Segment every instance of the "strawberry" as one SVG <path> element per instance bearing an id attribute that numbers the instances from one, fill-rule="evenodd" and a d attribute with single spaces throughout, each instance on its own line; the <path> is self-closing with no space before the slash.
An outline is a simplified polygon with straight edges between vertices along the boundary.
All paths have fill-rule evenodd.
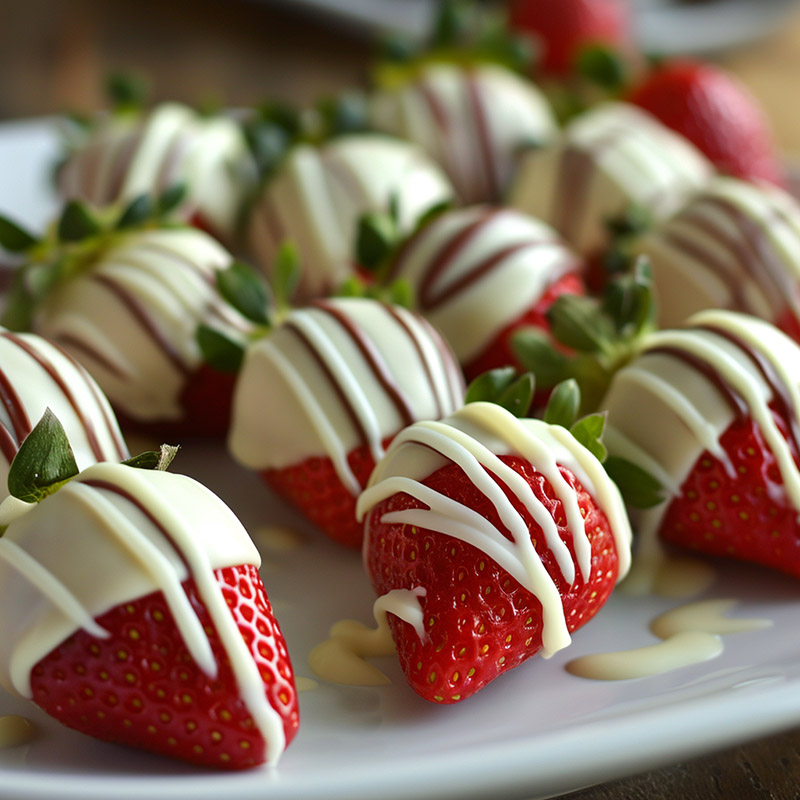
<path id="1" fill-rule="evenodd" d="M 207 489 L 189 478 L 163 472 L 173 453 L 146 454 L 123 464 L 103 463 L 78 472 L 60 425 L 49 411 L 24 443 L 10 470 L 9 485 L 19 504 L 10 510 L 0 548 L 3 605 L 0 679 L 8 689 L 29 698 L 61 723 L 92 736 L 207 766 L 237 770 L 267 761 L 275 763 L 298 726 L 297 696 L 287 650 L 258 573 L 259 554 L 233 513 Z"/>
<path id="2" fill-rule="evenodd" d="M 618 578 L 625 573 L 629 559 L 630 532 L 620 496 L 595 455 L 564 428 L 537 420 L 518 419 L 499 405 L 487 402 L 472 402 L 441 423 L 416 423 L 397 436 L 376 468 L 357 506 L 365 521 L 365 564 L 375 589 L 389 613 L 389 624 L 407 681 L 420 696 L 435 703 L 454 703 L 468 698 L 504 672 L 541 651 L 550 655 L 570 643 L 570 634 L 591 619 L 604 603 Z M 584 429 L 603 423 L 599 417 L 583 424 Z"/>
<path id="3" fill-rule="evenodd" d="M 733 75 L 717 65 L 686 59 L 665 60 L 631 89 L 629 100 L 657 117 L 666 125 L 692 141 L 715 165 L 721 172 L 748 180 L 784 185 L 787 180 L 766 114 L 756 98 Z"/>
<path id="4" fill-rule="evenodd" d="M 631 21 L 630 4 L 624 0 L 512 0 L 509 11 L 509 18 L 512 28 L 533 36 L 539 48 L 537 68 L 546 74 L 565 77 L 574 72 L 582 50 L 590 46 L 603 45 L 615 49 L 626 49 L 629 45 Z"/>
<path id="5" fill-rule="evenodd" d="M 247 196 L 256 186 L 256 168 L 241 127 L 235 119 L 221 114 L 202 114 L 179 103 L 163 103 L 149 109 L 144 107 L 142 97 L 132 97 L 130 84 L 116 80 L 112 89 L 112 110 L 88 119 L 85 124 L 74 129 L 65 144 L 65 152 L 56 173 L 56 189 L 65 200 L 78 200 L 97 206 L 126 204 L 142 194 L 158 195 L 171 185 L 184 184 L 188 191 L 176 211 L 180 219 L 206 230 L 228 246 L 233 246 L 237 239 L 239 220 Z"/>
<path id="6" fill-rule="evenodd" d="M 582 280 L 583 260 L 569 249 L 551 227 L 516 210 L 486 206 L 475 206 L 462 209 L 431 209 L 413 234 L 406 238 L 393 225 L 391 219 L 369 214 L 360 221 L 357 260 L 373 271 L 379 284 L 390 287 L 405 285 L 417 310 L 444 335 L 461 363 L 468 381 L 493 368 L 519 364 L 509 342 L 519 327 L 536 327 L 547 331 L 546 310 L 561 293 L 584 293 Z"/>
<path id="7" fill-rule="evenodd" d="M 354 548 L 361 544 L 362 531 L 354 516 L 354 502 L 385 445 L 404 426 L 419 419 L 436 419 L 453 411 L 463 400 L 463 379 L 451 351 L 432 327 L 423 319 L 401 307 L 365 298 L 336 298 L 289 312 L 275 328 L 248 348 L 235 392 L 229 448 L 235 460 L 254 470 L 335 540 Z"/>
<path id="8" fill-rule="evenodd" d="M 693 313 L 706 308 L 727 308 L 746 312 L 766 319 L 797 338 L 800 328 L 800 209 L 795 198 L 772 184 L 755 184 L 731 177 L 718 177 L 674 215 L 631 243 L 632 249 L 650 258 L 659 306 L 659 324 L 669 327 L 680 324 Z"/>
<path id="9" fill-rule="evenodd" d="M 611 452 L 623 456 L 653 474 L 663 485 L 664 500 L 639 520 L 641 535 L 660 535 L 664 540 L 707 554 L 737 558 L 800 576 L 798 512 L 800 505 L 800 449 L 797 436 L 800 405 L 796 364 L 800 363 L 800 347 L 771 324 L 740 313 L 714 310 L 695 314 L 681 330 L 656 332 L 646 339 L 641 354 L 614 376 L 603 404 L 608 410 L 607 444 Z"/>
<path id="10" fill-rule="evenodd" d="M 34 334 L 17 334 L 0 328 L 0 452 L 0 480 L 5 491 L 9 467 L 20 446 L 47 407 L 51 408 L 61 419 L 79 466 L 84 467 L 99 461 L 117 461 L 129 455 L 112 410 L 97 384 L 79 364 L 56 345 Z M 7 496 L 4 491 L 0 498 Z"/>
<path id="11" fill-rule="evenodd" d="M 0 226 L 0 244 L 23 252 L 28 259 L 18 274 L 4 314 L 4 323 L 15 330 L 33 330 L 55 342 L 86 367 L 107 395 L 121 419 L 140 427 L 199 435 L 220 435 L 226 431 L 233 377 L 220 372 L 218 358 L 211 370 L 209 350 L 220 350 L 221 342 L 242 347 L 265 315 L 263 307 L 257 320 L 246 317 L 230 299 L 229 284 L 238 285 L 249 268 L 234 262 L 233 256 L 209 235 L 195 228 L 173 224 L 164 219 L 180 201 L 181 191 L 170 190 L 153 201 L 143 195 L 123 209 L 91 209 L 77 202 L 68 204 L 50 234 L 38 242 L 6 219 Z M 266 296 L 261 289 L 260 302 L 266 306 Z"/>
<path id="12" fill-rule="evenodd" d="M 585 290 L 581 277 L 576 273 L 570 273 L 555 280 L 542 295 L 536 304 L 521 316 L 513 320 L 501 330 L 479 355 L 464 366 L 465 378 L 469 381 L 490 370 L 509 365 L 520 369 L 521 365 L 513 345 L 513 336 L 521 330 L 537 329 L 546 332 L 549 328 L 546 312 L 560 295 L 582 295 Z"/>
<path id="13" fill-rule="evenodd" d="M 690 197 L 705 186 L 714 174 L 711 164 L 691 142 L 668 128 L 652 115 L 629 103 L 611 102 L 598 105 L 572 119 L 556 141 L 525 153 L 510 192 L 508 204 L 551 225 L 573 249 L 588 257 L 606 249 L 619 222 L 634 213 L 642 219 L 655 223 L 668 217 L 685 204 Z"/>
<path id="14" fill-rule="evenodd" d="M 355 511 L 356 497 L 350 492 L 344 490 L 342 481 L 330 457 L 315 456 L 285 468 L 263 470 L 260 474 L 263 480 L 282 498 L 301 510 L 310 521 L 333 540 L 350 547 L 359 547 L 362 541 L 361 530 L 355 523 Z M 350 451 L 347 456 L 347 464 L 359 487 L 365 487 L 376 462 L 368 447 L 360 446 Z M 390 438 L 386 438 L 381 444 L 382 449 L 387 448 Z"/>
<path id="15" fill-rule="evenodd" d="M 280 247 L 287 241 L 295 242 L 303 267 L 295 298 L 302 301 L 328 295 L 355 271 L 351 256 L 358 217 L 368 212 L 387 211 L 390 206 L 396 209 L 400 226 L 407 231 L 412 230 L 421 215 L 432 205 L 453 199 L 453 188 L 441 168 L 416 145 L 380 133 L 343 135 L 318 145 L 302 141 L 293 146 L 267 176 L 248 217 L 247 232 L 249 247 L 254 263 L 270 276 Z"/>

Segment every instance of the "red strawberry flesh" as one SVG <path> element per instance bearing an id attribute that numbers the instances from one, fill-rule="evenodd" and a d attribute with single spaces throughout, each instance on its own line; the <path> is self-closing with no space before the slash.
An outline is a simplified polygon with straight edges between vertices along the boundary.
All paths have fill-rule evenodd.
<path id="1" fill-rule="evenodd" d="M 315 525 L 333 540 L 348 547 L 357 548 L 361 546 L 363 538 L 363 527 L 356 519 L 355 509 L 356 499 L 343 484 L 330 458 L 326 456 L 315 456 L 290 467 L 261 471 L 262 479 L 283 498 L 297 508 Z M 351 451 L 347 459 L 350 469 L 361 487 L 365 487 L 375 464 L 369 447 L 363 445 Z M 384 449 L 389 445 L 390 438 L 383 441 Z"/>
<path id="2" fill-rule="evenodd" d="M 683 485 L 679 496 L 673 500 L 666 512 L 660 528 L 662 538 L 677 545 L 707 554 L 738 559 L 760 564 L 800 577 L 800 531 L 795 507 L 787 499 L 776 459 L 764 440 L 759 428 L 751 418 L 735 420 L 720 437 L 720 444 L 729 457 L 734 474 L 717 458 L 707 451 L 700 456 Z M 800 463 L 800 457 L 788 432 L 785 420 L 773 410 L 776 424 L 788 442 L 795 462 Z"/>
<path id="3" fill-rule="evenodd" d="M 80 629 L 34 666 L 31 678 L 33 700 L 48 713 L 68 726 L 99 739 L 126 744 L 202 765 L 236 770 L 257 765 L 269 757 L 266 744 L 238 691 L 233 670 L 192 578 L 182 584 L 208 636 L 219 667 L 216 678 L 210 679 L 192 659 L 162 594 L 157 592 L 117 607 L 97 618 L 98 624 L 113 635 L 102 640 Z M 263 679 L 267 700 L 282 716 L 287 745 L 298 726 L 298 705 L 287 651 L 256 568 L 250 565 L 217 570 L 213 573 Z"/>

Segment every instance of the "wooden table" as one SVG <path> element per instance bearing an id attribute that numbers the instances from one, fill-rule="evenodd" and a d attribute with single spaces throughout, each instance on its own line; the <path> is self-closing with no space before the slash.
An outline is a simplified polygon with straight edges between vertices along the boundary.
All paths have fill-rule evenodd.
<path id="1" fill-rule="evenodd" d="M 103 104 L 101 76 L 114 69 L 138 70 L 151 77 L 154 100 L 173 99 L 197 104 L 215 100 L 237 105 L 274 97 L 302 104 L 360 80 L 371 49 L 366 42 L 326 28 L 305 17 L 271 8 L 265 3 L 228 0 L 71 0 L 0 0 L 0 120 L 67 110 L 86 110 Z M 652 800 L 709 800 L 718 798 L 786 800 L 800 797 L 800 728 L 716 754 L 570 794 L 571 800 Z M 800 112 L 797 108 L 800 67 L 800 16 L 767 40 L 726 55 L 724 61 L 762 101 L 772 119 L 778 141 L 786 151 L 800 153 Z"/>

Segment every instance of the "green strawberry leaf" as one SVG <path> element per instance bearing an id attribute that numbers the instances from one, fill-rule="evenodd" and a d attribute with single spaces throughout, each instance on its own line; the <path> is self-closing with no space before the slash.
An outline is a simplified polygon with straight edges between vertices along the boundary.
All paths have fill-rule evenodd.
<path id="1" fill-rule="evenodd" d="M 397 244 L 398 234 L 396 224 L 389 214 L 373 212 L 362 215 L 358 220 L 356 238 L 356 257 L 359 265 L 370 271 L 377 271 L 379 267 L 383 265 Z"/>
<path id="2" fill-rule="evenodd" d="M 155 212 L 155 208 L 151 197 L 147 194 L 141 194 L 132 200 L 123 210 L 114 227 L 118 230 L 122 230 L 135 228 L 140 226 L 145 222 L 153 217 Z"/>
<path id="3" fill-rule="evenodd" d="M 439 6 L 439 12 L 435 20 L 430 43 L 435 47 L 449 47 L 455 45 L 464 40 L 473 25 L 475 10 L 474 4 L 465 0 L 442 0 Z"/>
<path id="4" fill-rule="evenodd" d="M 138 75 L 115 72 L 108 76 L 106 83 L 106 92 L 115 111 L 132 111 L 140 109 L 144 106 L 149 90 L 147 81 Z"/>
<path id="5" fill-rule="evenodd" d="M 101 226 L 90 212 L 85 204 L 75 199 L 67 203 L 58 222 L 57 231 L 59 239 L 63 242 L 77 242 L 98 234 L 101 230 Z"/>
<path id="6" fill-rule="evenodd" d="M 604 352 L 614 339 L 615 331 L 612 323 L 602 312 L 596 300 L 587 296 L 561 294 L 546 312 L 553 337 L 568 347 L 581 352 Z"/>
<path id="7" fill-rule="evenodd" d="M 22 443 L 10 467 L 8 477 L 8 490 L 11 495 L 25 502 L 31 503 L 40 501 L 55 491 L 79 472 L 71 446 L 63 427 L 51 410 L 47 408 L 41 419 Z"/>
<path id="8" fill-rule="evenodd" d="M 223 298 L 246 318 L 261 325 L 267 325 L 269 321 L 267 310 L 269 303 L 269 299 L 267 290 L 259 275 L 248 265 L 239 261 L 233 261 L 228 268 L 218 270 L 216 274 L 217 287 Z"/>
<path id="9" fill-rule="evenodd" d="M 234 373 L 239 371 L 244 357 L 245 348 L 239 343 L 231 339 L 221 332 L 206 325 L 200 325 L 196 332 L 196 339 L 204 361 L 210 366 L 220 372 L 227 373 Z"/>
<path id="10" fill-rule="evenodd" d="M 553 390 L 549 398 L 544 414 L 544 421 L 550 424 L 559 425 L 569 430 L 576 421 L 580 407 L 581 397 L 577 382 L 573 379 L 567 379 L 558 384 Z"/>
<path id="11" fill-rule="evenodd" d="M 607 456 L 607 450 L 601 440 L 606 420 L 606 413 L 595 413 L 583 417 L 576 422 L 570 427 L 570 431 L 576 439 L 594 455 L 599 461 L 603 462 Z"/>
<path id="12" fill-rule="evenodd" d="M 164 216 L 175 210 L 186 199 L 188 192 L 188 188 L 185 182 L 178 182 L 166 188 L 156 199 L 156 211 L 159 216 Z"/>
<path id="13" fill-rule="evenodd" d="M 617 52 L 604 45 L 593 44 L 582 47 L 577 56 L 577 73 L 597 85 L 612 92 L 616 92 L 624 88 L 628 80 L 628 68 L 625 62 Z"/>
<path id="14" fill-rule="evenodd" d="M 128 459 L 122 462 L 122 464 L 135 468 L 151 470 L 166 471 L 169 467 L 177 454 L 180 448 L 177 446 L 162 444 L 159 451 L 146 451 Z"/>
<path id="15" fill-rule="evenodd" d="M 501 406 L 517 417 L 527 416 L 533 396 L 535 383 L 533 374 L 529 372 L 519 375 L 513 367 L 504 367 L 488 371 L 480 375 L 471 382 L 466 392 L 465 403 L 476 402 L 490 402 Z"/>
<path id="16" fill-rule="evenodd" d="M 287 309 L 299 283 L 301 275 L 301 268 L 299 254 L 295 245 L 289 241 L 285 241 L 280 247 L 275 260 L 272 285 L 276 306 L 280 309 Z"/>
<path id="17" fill-rule="evenodd" d="M 363 94 L 353 91 L 349 91 L 332 98 L 324 99 L 317 104 L 317 110 L 319 114 L 322 128 L 321 135 L 325 139 L 341 135 L 362 132 L 368 129 L 368 116 L 366 99 Z"/>
<path id="18" fill-rule="evenodd" d="M 618 487 L 626 505 L 636 508 L 644 509 L 653 507 L 664 501 L 666 495 L 662 486 L 658 480 L 649 473 L 634 463 L 621 457 L 611 455 L 604 461 L 604 466 L 608 474 Z"/>
<path id="19" fill-rule="evenodd" d="M 9 252 L 14 253 L 20 253 L 28 250 L 36 244 L 38 240 L 30 233 L 14 222 L 4 216 L 0 216 L 0 247 Z"/>
<path id="20" fill-rule="evenodd" d="M 405 279 L 398 279 L 391 284 L 388 288 L 388 302 L 395 305 L 411 310 L 415 307 L 415 297 L 413 289 L 410 283 Z"/>
<path id="21" fill-rule="evenodd" d="M 535 383 L 533 374 L 529 372 L 525 372 L 518 378 L 504 391 L 500 395 L 495 402 L 517 417 L 522 418 L 528 415 L 534 393 Z"/>
<path id="22" fill-rule="evenodd" d="M 502 367 L 484 372 L 472 381 L 467 388 L 465 399 L 465 403 L 476 402 L 492 402 L 510 387 L 516 378 L 516 370 L 512 367 Z"/>
<path id="23" fill-rule="evenodd" d="M 511 336 L 511 348 L 520 364 L 535 375 L 537 385 L 544 389 L 550 387 L 569 377 L 569 369 L 570 359 L 554 347 L 551 338 L 539 328 L 528 327 L 519 329 Z"/>

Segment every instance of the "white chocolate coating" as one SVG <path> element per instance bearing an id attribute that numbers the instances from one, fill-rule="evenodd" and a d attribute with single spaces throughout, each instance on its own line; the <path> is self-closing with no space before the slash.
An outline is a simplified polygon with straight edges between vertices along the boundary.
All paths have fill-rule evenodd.
<path id="1" fill-rule="evenodd" d="M 509 204 L 553 225 L 566 240 L 581 253 L 590 254 L 608 243 L 607 220 L 623 213 L 632 205 L 644 206 L 656 219 L 663 219 L 685 203 L 686 199 L 707 184 L 713 172 L 710 162 L 687 140 L 667 128 L 645 111 L 624 103 L 608 103 L 596 107 L 574 119 L 564 130 L 561 138 L 550 145 L 526 153 L 511 191 Z"/>
<path id="2" fill-rule="evenodd" d="M 56 287 L 39 309 L 33 323 L 36 331 L 59 344 L 88 369 L 116 408 L 139 421 L 178 420 L 183 414 L 179 398 L 189 376 L 202 365 L 202 355 L 195 336 L 199 324 L 205 323 L 240 341 L 253 326 L 221 298 L 215 286 L 215 272 L 230 265 L 233 257 L 208 234 L 191 227 L 133 232 L 123 238 L 86 271 Z"/>
<path id="3" fill-rule="evenodd" d="M 425 66 L 416 79 L 399 88 L 377 91 L 370 100 L 369 115 L 371 123 L 375 128 L 414 142 L 423 148 L 448 174 L 462 203 L 496 202 L 502 198 L 512 178 L 522 149 L 532 145 L 540 146 L 552 140 L 557 132 L 556 120 L 546 98 L 532 83 L 500 65 L 482 64 L 469 67 L 454 64 L 434 63 Z"/>
<path id="4" fill-rule="evenodd" d="M 186 476 L 107 463 L 91 466 L 12 523 L 0 541 L 0 602 L 7 613 L 0 616 L 0 683 L 10 691 L 31 697 L 30 674 L 35 664 L 81 627 L 99 638 L 109 636 L 94 620 L 121 604 L 158 591 L 162 592 L 189 652 L 206 675 L 216 676 L 217 664 L 206 635 L 180 583 L 192 577 L 230 661 L 241 696 L 268 744 L 269 757 L 276 759 L 285 746 L 281 716 L 269 705 L 258 669 L 229 610 L 213 570 L 237 565 L 260 565 L 258 552 L 233 512 L 209 490 Z"/>
<path id="5" fill-rule="evenodd" d="M 710 374 L 715 374 L 758 424 L 766 443 L 776 457 L 788 501 L 800 512 L 800 473 L 792 457 L 790 449 L 775 423 L 767 405 L 775 398 L 774 384 L 786 400 L 795 418 L 800 407 L 800 347 L 771 324 L 742 313 L 712 309 L 692 316 L 686 329 L 655 332 L 647 341 L 643 352 L 614 377 L 602 405 L 609 412 L 604 440 L 610 452 L 633 461 L 659 479 L 671 498 L 679 495 L 681 487 L 700 455 L 707 450 L 725 464 L 729 461 L 718 441 L 736 415 Z M 657 531 L 670 499 L 655 508 L 634 517 L 642 534 L 650 535 Z M 775 377 L 768 382 L 749 351 L 764 362 Z M 741 341 L 745 349 L 713 330 L 719 330 Z M 659 352 L 658 348 L 671 348 L 674 352 Z"/>
<path id="6" fill-rule="evenodd" d="M 453 189 L 441 169 L 415 145 L 378 134 L 337 137 L 318 149 L 304 144 L 292 149 L 277 173 L 266 185 L 251 214 L 248 232 L 250 247 L 256 261 L 265 272 L 271 273 L 276 252 L 284 241 L 291 241 L 298 249 L 303 271 L 299 291 L 301 297 L 318 297 L 336 287 L 352 273 L 357 220 L 369 211 L 387 211 L 392 197 L 396 199 L 401 230 L 410 231 L 420 216 L 432 206 L 452 198 Z"/>
<path id="7" fill-rule="evenodd" d="M 706 308 L 725 308 L 748 312 L 774 323 L 787 309 L 800 318 L 800 207 L 789 194 L 772 185 L 758 185 L 728 177 L 719 177 L 693 198 L 677 213 L 642 238 L 635 248 L 650 257 L 658 300 L 660 326 L 668 327 L 679 325 L 692 314 Z"/>
<path id="8" fill-rule="evenodd" d="M 329 455 L 343 484 L 355 496 L 362 489 L 347 463 L 347 455 L 359 445 L 367 445 L 376 461 L 383 455 L 382 441 L 417 419 L 434 419 L 449 414 L 463 402 L 464 386 L 456 361 L 440 336 L 420 317 L 404 309 L 372 300 L 339 298 L 291 312 L 281 326 L 249 347 L 235 391 L 229 445 L 232 456 L 245 466 L 258 470 L 287 467 L 313 456 Z"/>
<path id="9" fill-rule="evenodd" d="M 516 210 L 481 206 L 444 212 L 403 246 L 389 278 L 407 280 L 414 291 L 418 309 L 445 337 L 462 364 L 478 356 L 499 332 L 534 306 L 551 285 L 568 273 L 577 271 L 583 266 L 578 256 L 571 252 L 551 227 Z"/>
<path id="10" fill-rule="evenodd" d="M 97 384 L 76 361 L 46 339 L 34 334 L 18 334 L 0 329 L 0 488 L 0 500 L 7 496 L 7 480 L 10 463 L 22 441 L 39 421 L 47 408 L 51 409 L 64 428 L 73 450 L 77 465 L 81 469 L 99 461 L 118 461 L 126 459 L 129 453 L 109 404 Z"/>
<path id="11" fill-rule="evenodd" d="M 165 103 L 144 114 L 111 114 L 99 120 L 96 128 L 67 159 L 58 175 L 58 189 L 66 199 L 81 199 L 100 207 L 131 200 L 142 193 L 157 194 L 176 183 L 185 183 L 189 192 L 181 210 L 183 220 L 198 212 L 225 241 L 233 241 L 245 197 L 255 184 L 255 170 L 242 131 L 233 119 L 223 116 L 203 117 L 188 107 L 175 103 Z"/>
<path id="12" fill-rule="evenodd" d="M 617 580 L 629 569 L 631 532 L 619 492 L 595 457 L 565 429 L 531 419 L 517 419 L 501 407 L 490 403 L 470 403 L 442 422 L 420 422 L 404 430 L 393 441 L 358 500 L 357 515 L 362 519 L 374 506 L 398 492 L 406 492 L 428 507 L 385 513 L 380 522 L 408 524 L 458 538 L 478 548 L 497 563 L 541 602 L 543 618 L 543 652 L 546 657 L 571 643 L 561 597 L 535 549 L 524 520 L 488 472 L 502 480 L 538 524 L 566 582 L 572 584 L 576 577 L 576 566 L 547 508 L 538 500 L 527 481 L 498 458 L 502 454 L 516 454 L 528 460 L 548 480 L 564 508 L 567 523 L 572 534 L 577 566 L 584 580 L 588 580 L 591 566 L 591 549 L 575 490 L 569 486 L 559 471 L 559 465 L 570 470 L 608 516 L 619 562 Z M 421 481 L 449 462 L 455 463 L 493 504 L 512 537 L 511 541 L 480 514 L 426 487 Z"/>

